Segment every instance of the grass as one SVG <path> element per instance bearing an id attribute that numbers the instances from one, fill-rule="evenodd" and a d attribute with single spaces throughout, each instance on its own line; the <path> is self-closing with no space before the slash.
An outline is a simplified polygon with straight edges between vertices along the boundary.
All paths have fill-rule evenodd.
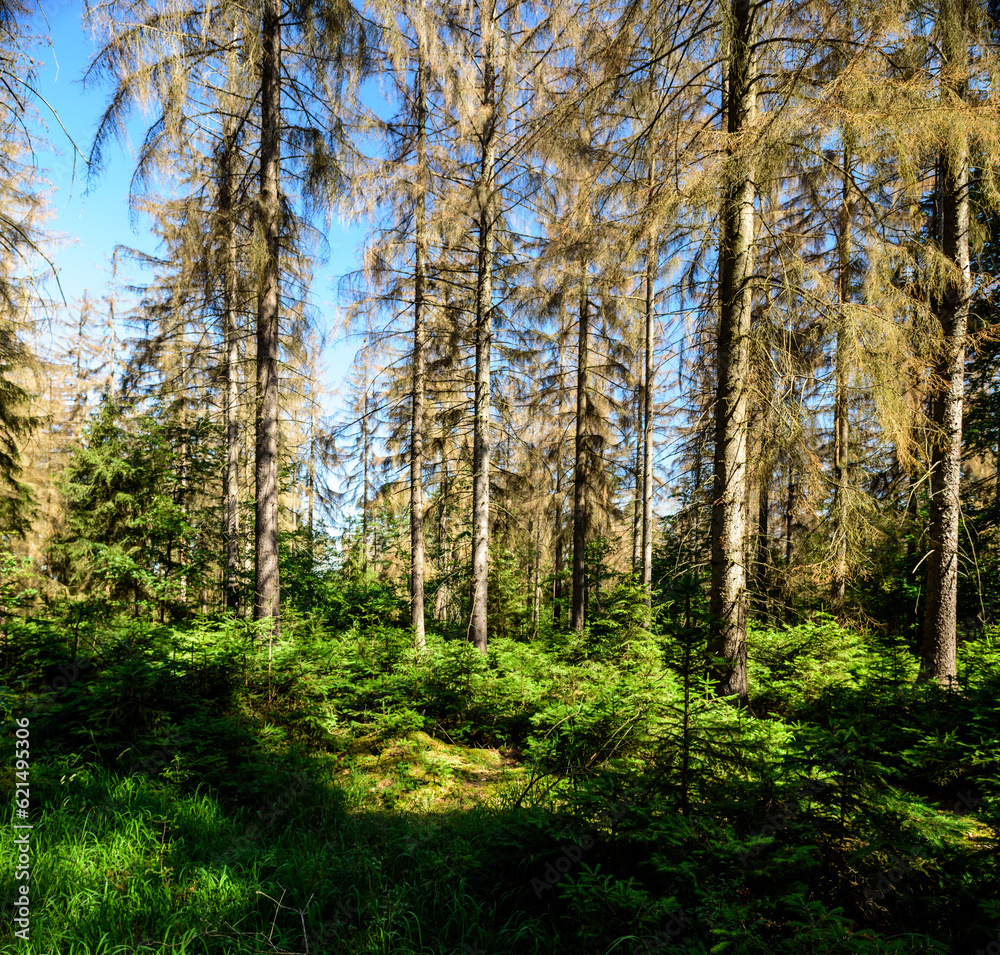
<path id="1" fill-rule="evenodd" d="M 122 777 L 111 770 L 58 764 L 37 784 L 40 809 L 32 837 L 31 941 L 26 945 L 13 938 L 9 917 L 0 930 L 0 946 L 26 953 L 217 953 L 298 952 L 419 953 L 469 950 L 542 952 L 546 947 L 531 918 L 516 918 L 502 912 L 503 898 L 480 893 L 471 882 L 479 866 L 479 844 L 497 836 L 488 809 L 472 813 L 446 808 L 461 798 L 461 772 L 481 772 L 489 763 L 489 755 L 464 755 L 401 740 L 399 754 L 409 749 L 415 764 L 456 767 L 455 793 L 445 797 L 431 775 L 425 801 L 404 786 L 413 808 L 375 809 L 400 782 L 399 761 L 356 771 L 355 783 L 371 784 L 368 810 L 347 814 L 336 791 L 318 785 L 306 787 L 274 807 L 231 811 L 205 792 L 179 794 L 171 787 L 146 777 Z M 11 859 L 13 829 L 0 831 L 0 853 Z M 7 899 L 14 886 L 9 874 L 2 884 Z M 417 809 L 422 801 L 434 802 L 435 810 Z"/>
<path id="2" fill-rule="evenodd" d="M 30 942 L 13 937 L 14 874 L 0 870 L 0 951 L 35 953 L 239 955 L 343 953 L 409 955 L 601 955 L 663 952 L 792 955 L 931 953 L 972 955 L 1000 932 L 998 903 L 996 679 L 990 667 L 961 700 L 923 689 L 904 698 L 873 685 L 853 654 L 850 686 L 815 667 L 809 633 L 798 634 L 797 652 L 815 678 L 808 694 L 787 661 L 769 685 L 771 713 L 760 720 L 704 700 L 692 710 L 690 816 L 679 813 L 677 703 L 669 687 L 649 696 L 625 666 L 594 682 L 553 656 L 547 684 L 543 650 L 513 645 L 488 665 L 449 648 L 423 669 L 383 662 L 385 681 L 344 641 L 331 652 L 349 653 L 357 678 L 347 687 L 340 668 L 281 647 L 269 680 L 263 666 L 228 667 L 234 649 L 213 633 L 197 634 L 203 651 L 175 653 L 163 631 L 32 710 L 32 861 Z M 382 689 L 459 702 L 462 716 L 416 713 L 411 696 L 393 702 Z M 595 747 L 621 726 L 636 728 L 627 745 L 594 765 Z M 12 858 L 14 829 L 0 828 L 0 858 Z M 514 745 L 489 742 L 518 725 L 526 728 Z M 0 771 L 0 792 L 14 789 L 9 761 Z M 32 648 L 42 667 L 45 647 Z"/>

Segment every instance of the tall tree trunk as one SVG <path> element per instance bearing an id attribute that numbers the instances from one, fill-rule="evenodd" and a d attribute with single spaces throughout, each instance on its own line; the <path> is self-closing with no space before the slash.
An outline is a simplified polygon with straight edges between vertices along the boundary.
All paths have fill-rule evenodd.
<path id="1" fill-rule="evenodd" d="M 589 352 L 589 309 L 588 264 L 585 258 L 581 260 L 581 280 L 579 316 L 574 481 L 572 606 L 571 628 L 580 632 L 585 628 L 586 602 L 585 552 L 587 531 L 587 497 L 590 461 L 588 436 Z"/>
<path id="2" fill-rule="evenodd" d="M 369 502 L 370 498 L 369 485 L 369 444 L 368 421 L 368 359 L 366 350 L 364 360 L 363 393 L 363 411 L 361 421 L 363 462 L 362 541 L 362 577 L 367 585 L 369 566 Z"/>
<path id="3" fill-rule="evenodd" d="M 435 597 L 435 619 L 440 622 L 448 622 L 447 610 L 450 596 L 448 579 L 453 569 L 447 556 L 448 530 L 449 485 L 447 458 L 446 453 L 442 450 L 437 533 L 437 575 L 438 585 Z"/>
<path id="4" fill-rule="evenodd" d="M 795 510 L 797 505 L 798 487 L 796 482 L 792 456 L 790 449 L 787 453 L 787 481 L 785 515 L 785 568 L 786 580 L 784 606 L 785 624 L 791 626 L 794 616 L 794 611 L 791 585 L 788 583 L 794 550 L 793 534 Z"/>
<path id="5" fill-rule="evenodd" d="M 553 592 L 553 626 L 557 628 L 561 626 L 564 595 L 565 588 L 562 576 L 564 569 L 563 495 L 562 482 L 563 474 L 561 440 L 557 452 L 556 471 L 555 502 L 554 573 L 555 578 Z"/>
<path id="6" fill-rule="evenodd" d="M 645 289 L 645 367 L 643 391 L 644 402 L 643 413 L 643 483 L 642 548 L 642 585 L 645 591 L 645 601 L 647 608 L 651 608 L 652 584 L 652 501 L 653 475 L 653 399 L 655 328 L 654 287 L 658 252 L 655 240 L 651 235 L 647 255 Z"/>
<path id="7" fill-rule="evenodd" d="M 280 0 L 265 0 L 263 13 L 261 74 L 260 213 L 266 256 L 260 278 L 256 335 L 257 345 L 256 483 L 255 500 L 255 619 L 271 621 L 272 638 L 280 637 L 280 595 L 278 549 L 278 428 L 280 204 L 279 200 L 281 55 Z"/>
<path id="8" fill-rule="evenodd" d="M 636 437 L 633 472 L 635 483 L 633 498 L 632 540 L 632 570 L 641 580 L 642 557 L 643 476 L 643 417 L 642 382 L 640 378 L 634 390 L 634 419 L 636 423 Z"/>
<path id="9" fill-rule="evenodd" d="M 835 368 L 836 386 L 834 424 L 834 451 L 835 493 L 833 510 L 835 542 L 834 567 L 831 582 L 831 608 L 838 619 L 843 617 L 845 607 L 847 564 L 847 500 L 849 423 L 848 395 L 849 373 L 847 350 L 846 308 L 850 293 L 850 268 L 851 246 L 850 223 L 850 198 L 851 160 L 850 145 L 845 142 L 843 154 L 843 169 L 842 201 L 839 216 L 838 239 L 838 322 L 836 341 Z"/>
<path id="10" fill-rule="evenodd" d="M 479 191 L 479 247 L 477 261 L 475 352 L 475 380 L 471 603 L 469 639 L 480 652 L 485 654 L 487 647 L 487 621 L 489 538 L 490 422 L 491 387 L 490 370 L 492 335 L 492 291 L 495 221 L 495 165 L 497 124 L 496 81 L 494 57 L 495 7 L 491 0 L 482 6 L 481 23 L 483 65 L 483 100 L 486 112 L 483 134 Z"/>
<path id="11" fill-rule="evenodd" d="M 180 374 L 180 399 L 179 403 L 180 443 L 178 459 L 178 504 L 182 522 L 186 522 L 187 512 L 188 454 L 187 402 L 186 347 L 186 318 L 182 323 L 178 354 L 181 367 Z M 186 541 L 183 531 L 178 535 L 177 560 L 180 576 L 180 601 L 186 612 L 188 591 L 186 567 L 187 563 Z"/>
<path id="12" fill-rule="evenodd" d="M 713 479 L 711 586 L 711 613 L 714 631 L 709 647 L 715 655 L 718 693 L 747 700 L 746 649 L 747 597 L 745 557 L 747 498 L 747 453 L 749 345 L 751 315 L 754 232 L 755 173 L 750 150 L 737 148 L 738 134 L 754 121 L 756 108 L 754 9 L 749 0 L 732 0 L 727 15 L 727 45 L 723 61 L 728 69 L 727 116 L 727 156 L 722 198 L 719 259 L 720 281 L 720 310 L 717 347 L 717 389 L 715 405 L 715 445 Z"/>
<path id="13" fill-rule="evenodd" d="M 771 475 L 762 470 L 758 484 L 756 548 L 754 578 L 754 584 L 758 597 L 761 616 L 767 620 L 769 613 L 768 574 L 769 548 L 769 487 Z"/>
<path id="14" fill-rule="evenodd" d="M 969 199 L 970 167 L 968 136 L 964 133 L 953 136 L 942 158 L 943 175 L 938 189 L 942 219 L 942 250 L 954 268 L 937 303 L 937 314 L 944 336 L 934 371 L 935 390 L 932 409 L 933 420 L 929 534 L 931 550 L 928 560 L 926 612 L 924 626 L 920 680 L 934 679 L 949 687 L 956 680 L 956 643 L 960 492 L 965 349 L 971 291 L 971 275 L 969 249 L 970 208 Z M 950 97 L 965 99 L 967 92 L 968 37 L 967 32 L 967 0 L 941 0 L 940 17 L 942 72 L 953 73 L 960 78 L 943 80 Z"/>
<path id="15" fill-rule="evenodd" d="M 532 627 L 531 640 L 537 639 L 540 619 L 540 607 L 542 598 L 541 577 L 541 521 L 536 526 L 532 553 L 533 575 Z"/>
<path id="16" fill-rule="evenodd" d="M 309 450 L 307 474 L 307 527 L 310 551 L 310 567 L 315 559 L 314 534 L 314 514 L 316 463 L 316 436 L 315 403 L 311 401 L 309 411 Z"/>
<path id="17" fill-rule="evenodd" d="M 414 324 L 412 371 L 412 400 L 410 489 L 411 547 L 411 620 L 415 648 L 420 651 L 426 647 L 424 619 L 424 553 L 423 530 L 424 511 L 422 470 L 423 452 L 426 329 L 425 325 L 426 209 L 426 125 L 424 49 L 422 39 L 419 48 L 416 80 L 417 92 L 417 189 L 415 219 Z"/>
<path id="18" fill-rule="evenodd" d="M 239 347 L 237 333 L 237 294 L 235 225 L 234 221 L 232 156 L 235 147 L 231 120 L 227 119 L 221 159 L 219 202 L 222 233 L 223 324 L 225 381 L 224 403 L 225 463 L 223 480 L 225 565 L 223 590 L 226 610 L 239 614 L 239 487 L 238 468 L 239 464 L 238 379 Z"/>

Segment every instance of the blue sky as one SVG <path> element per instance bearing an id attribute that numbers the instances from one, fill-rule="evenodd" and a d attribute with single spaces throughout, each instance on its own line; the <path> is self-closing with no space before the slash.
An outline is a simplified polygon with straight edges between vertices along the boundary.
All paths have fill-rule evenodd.
<path id="1" fill-rule="evenodd" d="M 50 203 L 54 217 L 46 224 L 49 231 L 65 236 L 53 256 L 65 297 L 70 304 L 86 290 L 94 300 L 104 296 L 111 272 L 110 259 L 117 243 L 155 252 L 146 224 L 141 218 L 133 229 L 128 210 L 128 189 L 134 166 L 132 156 L 114 144 L 105 150 L 106 168 L 88 191 L 85 164 L 78 154 L 74 178 L 74 147 L 67 134 L 86 157 L 97 122 L 108 97 L 108 89 L 83 89 L 81 80 L 95 46 L 81 23 L 82 4 L 77 0 L 41 0 L 45 19 L 36 12 L 30 33 L 51 36 L 51 46 L 44 42 L 31 54 L 44 65 L 38 69 L 37 90 L 58 116 L 58 122 L 44 103 L 37 103 L 52 150 L 36 147 L 40 164 L 54 187 Z M 347 229 L 335 222 L 329 233 L 329 261 L 317 270 L 311 294 L 324 332 L 328 330 L 336 313 L 335 283 L 340 276 L 357 268 L 363 230 L 356 227 Z M 347 374 L 356 345 L 330 339 L 325 356 L 326 388 L 333 388 Z M 140 142 L 144 128 L 141 116 L 134 122 L 134 142 Z M 50 287 L 53 297 L 59 294 L 53 283 Z"/>

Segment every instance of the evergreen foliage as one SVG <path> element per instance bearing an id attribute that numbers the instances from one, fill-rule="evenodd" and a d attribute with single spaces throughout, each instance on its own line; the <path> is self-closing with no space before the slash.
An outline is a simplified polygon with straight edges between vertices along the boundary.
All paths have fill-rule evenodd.
<path id="1" fill-rule="evenodd" d="M 55 311 L 52 355 L 39 348 L 44 200 L 34 167 L 27 9 L 0 1 L 0 596 L 0 716 L 31 733 L 0 775 L 0 792 L 12 800 L 30 781 L 31 937 L 16 934 L 19 881 L 0 866 L 0 946 L 34 954 L 551 953 L 974 953 L 1000 946 L 1000 424 L 996 300 L 1000 149 L 995 4 L 944 0 L 933 10 L 908 3 L 526 3 L 207 3 L 105 0 L 86 9 L 99 41 L 87 78 L 110 83 L 90 155 L 96 167 L 139 110 L 151 108 L 131 187 L 133 213 L 151 222 L 156 252 L 115 251 L 108 294 Z M 367 224 L 363 269 L 343 282 L 346 332 L 362 341 L 336 413 L 326 408 L 313 270 L 335 208 Z M 0 829 L 0 854 L 19 855 L 18 829 Z"/>

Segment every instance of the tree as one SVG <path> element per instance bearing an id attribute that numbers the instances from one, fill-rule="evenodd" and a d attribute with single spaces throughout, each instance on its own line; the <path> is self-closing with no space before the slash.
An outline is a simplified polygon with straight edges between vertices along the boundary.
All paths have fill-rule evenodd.
<path id="1" fill-rule="evenodd" d="M 755 125 L 757 101 L 757 8 L 747 0 L 731 0 L 724 13 L 724 65 L 727 75 L 723 106 L 726 127 L 719 254 L 719 319 L 716 354 L 718 383 L 716 392 L 711 577 L 712 650 L 716 655 L 719 694 L 747 700 L 746 652 L 747 605 L 745 551 L 747 503 L 747 380 L 750 372 L 749 351 L 753 271 L 755 173 L 752 138 L 746 134 Z"/>
<path id="2" fill-rule="evenodd" d="M 321 9 L 291 5 L 284 11 L 280 0 L 265 0 L 260 9 L 245 9 L 226 4 L 193 10 L 164 1 L 158 4 L 124 4 L 112 0 L 89 10 L 106 41 L 88 69 L 88 77 L 110 74 L 117 85 L 95 136 L 92 157 L 97 165 L 109 135 L 125 136 L 125 120 L 134 106 L 152 100 L 161 113 L 146 135 L 135 182 L 141 184 L 152 170 L 210 139 L 222 152 L 214 173 L 222 182 L 216 219 L 224 226 L 208 230 L 223 243 L 223 268 L 233 269 L 232 243 L 233 197 L 246 191 L 251 174 L 259 180 L 253 221 L 241 223 L 253 234 L 250 251 L 257 292 L 256 344 L 257 394 L 255 421 L 255 617 L 270 620 L 278 633 L 280 597 L 278 550 L 279 361 L 283 337 L 279 319 L 283 291 L 289 301 L 299 301 L 303 292 L 290 268 L 303 232 L 303 221 L 281 186 L 293 175 L 302 190 L 301 212 L 329 214 L 332 198 L 343 186 L 344 176 L 335 156 L 343 147 L 344 131 L 336 112 L 345 87 L 346 72 L 367 67 L 367 27 L 348 4 Z M 233 316 L 232 272 L 227 272 L 221 292 L 229 322 Z M 232 369 L 233 337 L 224 330 L 226 365 Z M 242 178 L 232 179 L 236 150 L 252 158 L 239 163 Z M 228 490 L 226 535 L 232 541 L 232 496 Z M 281 171 L 282 144 L 286 142 L 292 173 Z M 232 442 L 226 465 L 227 489 L 233 486 Z M 227 372 L 227 394 L 232 397 L 232 371 Z"/>
<path id="3" fill-rule="evenodd" d="M 29 130 L 38 121 L 34 105 L 34 62 L 26 52 L 28 9 L 17 0 L 0 4 L 0 535 L 8 541 L 28 531 L 33 513 L 32 492 L 21 480 L 20 443 L 38 426 L 38 418 L 31 413 L 25 375 L 34 359 L 24 338 L 32 310 L 43 299 L 37 286 L 41 262 L 47 272 L 52 266 L 44 252 L 40 227 L 44 214 L 44 199 L 34 158 L 36 145 Z"/>
<path id="4" fill-rule="evenodd" d="M 971 294 L 970 242 L 970 162 L 969 137 L 959 114 L 940 160 L 941 177 L 938 186 L 942 225 L 941 249 L 949 267 L 935 310 L 943 336 L 933 374 L 932 391 L 931 478 L 927 596 L 921 660 L 921 680 L 934 679 L 949 687 L 956 679 L 956 637 L 961 505 L 962 419 L 965 367 L 965 349 Z M 941 98 L 958 112 L 968 96 L 970 0 L 942 0 L 938 20 L 941 55 Z"/>
<path id="5" fill-rule="evenodd" d="M 255 425 L 256 438 L 255 477 L 255 587 L 254 620 L 267 619 L 271 624 L 273 638 L 280 637 L 280 591 L 278 549 L 278 398 L 279 308 L 281 213 L 279 194 L 281 103 L 281 17 L 280 0 L 264 0 L 261 40 L 261 115 L 259 227 L 264 239 L 263 262 L 259 279 L 256 336 L 257 399 Z"/>

